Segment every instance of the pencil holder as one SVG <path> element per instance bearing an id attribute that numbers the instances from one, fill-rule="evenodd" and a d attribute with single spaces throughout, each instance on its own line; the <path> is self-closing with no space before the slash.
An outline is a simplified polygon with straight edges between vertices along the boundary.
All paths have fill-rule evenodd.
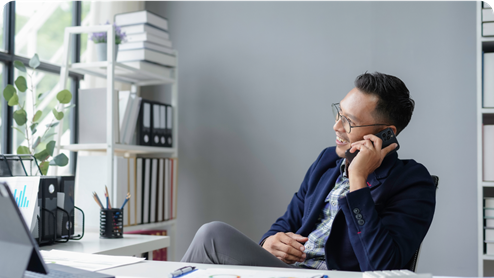
<path id="1" fill-rule="evenodd" d="M 105 238 L 123 238 L 123 212 L 121 209 L 117 209 L 113 208 L 114 209 L 102 209 L 100 212 L 100 237 Z"/>

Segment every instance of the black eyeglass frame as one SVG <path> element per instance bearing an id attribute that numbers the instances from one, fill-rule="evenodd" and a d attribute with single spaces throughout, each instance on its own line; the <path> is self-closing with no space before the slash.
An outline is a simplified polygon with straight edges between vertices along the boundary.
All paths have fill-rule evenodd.
<path id="1" fill-rule="evenodd" d="M 332 103 L 332 111 L 335 118 L 335 122 L 336 122 L 341 119 L 342 119 L 342 123 L 344 128 L 348 135 L 349 133 L 350 135 L 352 127 L 353 128 L 360 127 L 381 126 L 388 126 L 391 124 L 377 124 L 367 125 L 353 126 L 350 124 L 350 120 L 346 117 L 342 115 L 341 114 L 340 112 L 341 110 L 339 106 L 339 103 Z M 346 121 L 347 124 L 346 125 L 344 121 Z M 347 129 L 347 125 L 349 129 L 348 131 Z"/>

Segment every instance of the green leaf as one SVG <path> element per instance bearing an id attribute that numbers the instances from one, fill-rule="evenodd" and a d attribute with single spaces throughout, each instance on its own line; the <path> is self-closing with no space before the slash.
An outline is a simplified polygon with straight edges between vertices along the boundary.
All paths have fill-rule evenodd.
<path id="1" fill-rule="evenodd" d="M 59 112 L 54 108 L 52 111 L 56 119 L 60 121 L 62 118 L 63 120 L 64 114 L 63 112 Z"/>
<path id="2" fill-rule="evenodd" d="M 38 136 L 34 143 L 33 144 L 33 149 L 34 149 L 40 144 L 41 140 L 42 139 Z"/>
<path id="3" fill-rule="evenodd" d="M 20 109 L 16 111 L 15 111 L 13 115 L 14 119 L 18 126 L 20 126 L 24 125 L 27 121 L 27 114 L 25 110 L 24 109 Z"/>
<path id="4" fill-rule="evenodd" d="M 19 91 L 24 92 L 27 90 L 27 84 L 26 80 L 24 76 L 19 76 L 14 82 L 16 86 Z"/>
<path id="5" fill-rule="evenodd" d="M 50 156 L 52 156 L 55 148 L 56 142 L 52 140 L 52 142 L 51 140 L 48 144 L 47 142 L 46 149 L 48 152 Z"/>
<path id="6" fill-rule="evenodd" d="M 33 54 L 35 55 L 30 59 L 29 64 L 29 66 L 35 69 L 36 68 L 40 65 L 40 63 L 39 58 L 37 54 Z"/>
<path id="7" fill-rule="evenodd" d="M 42 115 L 42 111 L 38 110 L 35 114 L 32 121 L 35 122 L 36 122 L 40 119 Z"/>
<path id="8" fill-rule="evenodd" d="M 36 128 L 38 124 L 39 123 L 33 123 L 32 125 L 31 123 L 30 129 L 33 134 L 35 133 Z"/>
<path id="9" fill-rule="evenodd" d="M 27 72 L 25 67 L 23 63 L 21 61 L 17 60 L 13 62 L 15 63 L 14 64 L 15 68 L 16 68 L 20 71 L 25 72 Z"/>
<path id="10" fill-rule="evenodd" d="M 50 155 L 49 154 L 47 150 L 45 149 L 39 152 L 34 155 L 36 159 L 38 159 L 40 161 L 44 161 L 49 158 Z"/>
<path id="11" fill-rule="evenodd" d="M 6 101 L 9 101 L 16 93 L 16 89 L 10 84 L 6 86 L 3 91 L 3 95 Z"/>
<path id="12" fill-rule="evenodd" d="M 46 175 L 48 171 L 49 166 L 49 162 L 47 161 L 45 161 L 39 164 L 39 166 L 40 170 L 42 175 Z"/>
<path id="13" fill-rule="evenodd" d="M 43 95 L 43 93 L 39 93 L 41 94 L 38 94 L 37 98 L 40 99 Z"/>
<path id="14" fill-rule="evenodd" d="M 61 153 L 55 157 L 50 161 L 50 165 L 62 166 L 66 166 L 68 164 L 69 160 L 67 156 L 63 153 Z"/>
<path id="15" fill-rule="evenodd" d="M 57 126 L 59 123 L 60 122 L 54 122 L 56 123 L 47 124 L 46 127 L 48 127 L 48 128 Z"/>
<path id="16" fill-rule="evenodd" d="M 72 98 L 72 95 L 70 91 L 65 89 L 65 90 L 60 91 L 57 95 L 57 99 L 58 99 L 60 103 L 65 104 L 71 103 L 70 102 Z"/>
<path id="17" fill-rule="evenodd" d="M 17 149 L 17 154 L 31 154 L 29 148 L 25 146 L 19 146 Z"/>
<path id="18" fill-rule="evenodd" d="M 14 94 L 10 99 L 8 102 L 9 107 L 10 106 L 14 106 L 19 104 L 19 98 L 17 94 Z"/>
<path id="19" fill-rule="evenodd" d="M 72 104 L 63 108 L 65 110 L 67 110 L 76 106 L 75 104 Z"/>

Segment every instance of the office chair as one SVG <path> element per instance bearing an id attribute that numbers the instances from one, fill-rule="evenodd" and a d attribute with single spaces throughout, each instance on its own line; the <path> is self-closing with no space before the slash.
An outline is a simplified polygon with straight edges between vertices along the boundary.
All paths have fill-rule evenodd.
<path id="1" fill-rule="evenodd" d="M 416 251 L 411 259 L 404 268 L 409 270 L 415 272 L 416 265 L 417 263 L 420 251 L 420 245 L 419 247 Z M 434 175 L 431 175 L 433 182 L 437 191 L 439 181 L 439 177 Z"/>

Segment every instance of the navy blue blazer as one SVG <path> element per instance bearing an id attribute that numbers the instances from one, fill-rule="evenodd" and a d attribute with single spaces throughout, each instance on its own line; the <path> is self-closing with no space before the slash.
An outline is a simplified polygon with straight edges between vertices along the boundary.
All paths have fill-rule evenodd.
<path id="1" fill-rule="evenodd" d="M 368 187 L 351 192 L 339 200 L 340 211 L 336 215 L 332 228 L 325 246 L 326 261 L 328 269 L 356 271 L 367 271 L 393 269 L 401 269 L 408 263 L 423 240 L 431 224 L 435 208 L 435 187 L 430 174 L 424 166 L 412 160 L 399 160 L 396 152 L 392 152 L 384 159 L 380 167 L 367 178 Z M 323 151 L 309 169 L 298 191 L 294 195 L 284 215 L 279 218 L 263 236 L 260 242 L 263 242 L 266 238 L 279 232 L 292 232 L 307 237 L 315 228 L 325 205 L 325 199 L 334 186 L 336 180 L 340 173 L 339 166 L 344 160 L 336 155 L 334 146 Z"/>

